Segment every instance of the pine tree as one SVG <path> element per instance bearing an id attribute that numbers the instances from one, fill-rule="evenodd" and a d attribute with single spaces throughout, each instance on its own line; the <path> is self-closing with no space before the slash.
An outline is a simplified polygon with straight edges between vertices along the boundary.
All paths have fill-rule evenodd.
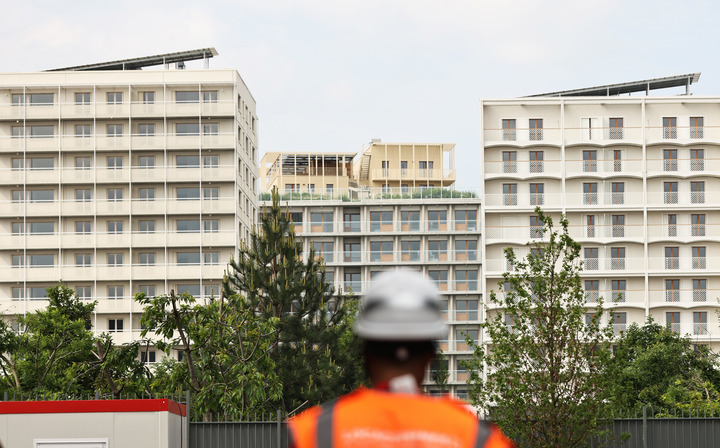
<path id="1" fill-rule="evenodd" d="M 351 390 L 364 380 L 359 341 L 350 331 L 356 308 L 351 297 L 335 296 L 333 286 L 326 281 L 324 262 L 316 259 L 313 249 L 304 257 L 301 241 L 296 240 L 294 226 L 288 214 L 281 209 L 278 192 L 275 188 L 272 193 L 272 206 L 264 211 L 260 230 L 252 233 L 249 244 L 241 248 L 237 259 L 230 262 L 228 274 L 223 283 L 223 293 L 226 297 L 236 293 L 243 295 L 252 309 L 267 319 L 277 318 L 276 331 L 272 334 L 275 344 L 272 356 L 283 387 L 283 400 L 278 405 L 290 412 L 323 402 Z"/>

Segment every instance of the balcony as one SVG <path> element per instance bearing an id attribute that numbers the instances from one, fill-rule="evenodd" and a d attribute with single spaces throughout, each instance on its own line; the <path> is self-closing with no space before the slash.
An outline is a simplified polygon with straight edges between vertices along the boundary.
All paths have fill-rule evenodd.
<path id="1" fill-rule="evenodd" d="M 546 176 L 559 177 L 561 170 L 561 162 L 556 160 L 547 160 L 545 161 L 485 161 L 484 167 L 486 179 L 510 177 L 516 177 L 521 178 L 534 176 L 543 172 Z"/>
<path id="2" fill-rule="evenodd" d="M 489 194 L 485 194 L 486 206 L 491 207 L 523 207 L 533 209 L 541 202 L 549 207 L 557 208 L 561 206 L 563 198 L 561 193 L 556 193 L 532 194 L 528 193 Z"/>
<path id="3" fill-rule="evenodd" d="M 720 127 L 712 126 L 658 126 L 645 129 L 648 144 L 659 143 L 674 143 L 685 144 L 706 141 L 716 141 L 720 136 Z"/>
<path id="4" fill-rule="evenodd" d="M 659 271 L 688 271 L 688 272 L 700 270 L 717 270 L 720 266 L 720 259 L 713 257 L 651 257 L 648 259 L 649 265 L 649 269 Z"/>
<path id="5" fill-rule="evenodd" d="M 582 193 L 567 193 L 567 207 L 577 207 L 590 205 L 605 206 L 612 206 L 613 209 L 619 205 L 631 207 L 641 207 L 643 204 L 643 196 L 641 191 L 626 191 L 628 192 Z"/>
<path id="6" fill-rule="evenodd" d="M 605 146 L 616 143 L 641 145 L 642 141 L 642 128 L 638 127 L 592 127 L 570 128 L 565 128 L 565 138 L 566 145 L 583 145 L 592 144 Z"/>
<path id="7" fill-rule="evenodd" d="M 585 177 L 588 173 L 597 174 L 598 177 L 608 177 L 621 174 L 631 176 L 642 176 L 643 164 L 641 159 L 626 159 L 624 160 L 595 160 L 591 161 L 585 160 L 570 160 L 566 161 L 566 169 L 567 177 Z"/>
<path id="8" fill-rule="evenodd" d="M 375 181 L 386 180 L 390 181 L 394 180 L 399 181 L 405 180 L 409 181 L 418 180 L 441 181 L 446 182 L 454 182 L 456 179 L 456 170 L 452 169 L 416 168 L 418 169 L 395 169 L 381 168 L 371 170 L 371 178 Z"/>

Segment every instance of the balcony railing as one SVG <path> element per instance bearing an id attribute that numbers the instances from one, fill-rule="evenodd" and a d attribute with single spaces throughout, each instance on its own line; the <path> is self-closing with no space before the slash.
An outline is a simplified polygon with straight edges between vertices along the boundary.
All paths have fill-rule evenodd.
<path id="1" fill-rule="evenodd" d="M 720 258 L 716 257 L 681 257 L 651 257 L 648 258 L 649 269 L 654 270 L 677 270 L 682 271 L 705 270 L 714 270 L 720 268 Z"/>
<path id="2" fill-rule="evenodd" d="M 303 187 L 296 191 L 280 193 L 280 201 L 327 201 L 360 202 L 368 200 L 395 200 L 399 199 L 410 200 L 453 199 L 480 199 L 480 189 L 471 189 L 455 190 L 455 188 L 429 186 L 425 187 L 409 187 L 373 188 L 369 187 L 355 188 L 335 188 L 330 191 L 319 193 Z M 259 201 L 271 201 L 271 192 L 264 192 L 259 195 Z"/>

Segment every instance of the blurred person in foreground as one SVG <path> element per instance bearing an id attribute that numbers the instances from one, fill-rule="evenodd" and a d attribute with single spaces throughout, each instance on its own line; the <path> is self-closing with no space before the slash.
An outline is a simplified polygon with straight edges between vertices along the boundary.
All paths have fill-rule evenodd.
<path id="1" fill-rule="evenodd" d="M 427 368 L 436 355 L 436 339 L 447 335 L 447 330 L 441 313 L 439 293 L 434 284 L 418 273 L 402 270 L 384 273 L 377 277 L 363 298 L 361 311 L 354 330 L 364 341 L 364 357 L 372 388 L 362 387 L 331 402 L 311 408 L 291 420 L 289 424 L 289 446 L 293 448 L 417 447 L 456 448 L 504 448 L 514 446 L 498 428 L 480 420 L 468 410 L 466 404 L 448 397 L 429 397 L 422 394 L 420 386 Z"/>

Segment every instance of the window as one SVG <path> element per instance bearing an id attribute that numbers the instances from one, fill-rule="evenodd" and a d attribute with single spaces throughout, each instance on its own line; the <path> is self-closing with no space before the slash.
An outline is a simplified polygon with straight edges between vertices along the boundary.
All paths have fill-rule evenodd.
<path id="1" fill-rule="evenodd" d="M 12 158 L 12 169 L 13 171 L 17 171 L 24 170 L 25 168 L 25 159 L 16 158 Z"/>
<path id="2" fill-rule="evenodd" d="M 78 170 L 87 170 L 91 168 L 92 162 L 92 158 L 90 157 L 76 157 L 75 160 L 75 168 Z"/>
<path id="3" fill-rule="evenodd" d="M 91 100 L 91 93 L 87 92 L 77 92 L 79 93 L 75 93 L 75 104 L 78 105 L 89 105 Z"/>
<path id="4" fill-rule="evenodd" d="M 124 326 L 123 319 L 108 319 L 108 328 L 109 332 L 122 332 Z"/>
<path id="5" fill-rule="evenodd" d="M 665 269 L 679 269 L 679 247 L 665 247 L 664 251 L 665 253 Z"/>
<path id="6" fill-rule="evenodd" d="M 611 301 L 616 302 L 626 302 L 626 280 L 611 280 Z"/>
<path id="7" fill-rule="evenodd" d="M 477 240 L 455 240 L 455 261 L 473 261 L 477 260 Z"/>
<path id="8" fill-rule="evenodd" d="M 316 241 L 313 243 L 313 247 L 316 252 L 318 257 L 323 259 L 326 262 L 334 262 L 334 243 L 331 241 Z"/>
<path id="9" fill-rule="evenodd" d="M 90 202 L 91 200 L 91 190 L 89 189 L 77 189 L 75 190 L 76 196 L 76 202 Z"/>
<path id="10" fill-rule="evenodd" d="M 30 268 L 42 268 L 51 267 L 55 265 L 55 254 L 38 254 L 29 256 L 30 262 Z"/>
<path id="11" fill-rule="evenodd" d="M 15 268 L 24 267 L 25 265 L 25 256 L 23 255 L 12 255 L 12 267 Z"/>
<path id="12" fill-rule="evenodd" d="M 408 161 L 401 161 L 401 177 L 407 177 L 408 175 Z"/>
<path id="13" fill-rule="evenodd" d="M 200 220 L 182 220 L 178 219 L 176 223 L 176 229 L 178 233 L 200 233 Z"/>
<path id="14" fill-rule="evenodd" d="M 344 273 L 344 287 L 347 292 L 362 292 L 362 287 L 361 276 L 360 272 L 350 272 L 346 270 Z"/>
<path id="15" fill-rule="evenodd" d="M 370 232 L 387 231 L 393 231 L 393 212 L 390 210 L 386 211 L 370 211 Z"/>
<path id="16" fill-rule="evenodd" d="M 203 167 L 206 168 L 217 168 L 219 164 L 219 157 L 216 155 L 205 155 L 207 156 L 203 156 Z"/>
<path id="17" fill-rule="evenodd" d="M 108 92 L 107 95 L 107 104 L 122 104 L 123 100 L 123 93 L 121 92 Z"/>
<path id="18" fill-rule="evenodd" d="M 203 126 L 203 135 L 208 136 L 214 136 L 218 135 L 218 123 L 204 123 Z"/>
<path id="19" fill-rule="evenodd" d="M 455 279 L 456 283 L 455 288 L 458 291 L 477 291 L 477 270 L 455 270 Z"/>
<path id="20" fill-rule="evenodd" d="M 664 200 L 664 204 L 678 204 L 678 182 L 663 182 Z"/>
<path id="21" fill-rule="evenodd" d="M 123 264 L 123 254 L 121 253 L 111 253 L 107 254 L 107 262 L 108 266 L 114 267 L 115 266 L 119 266 Z"/>
<path id="22" fill-rule="evenodd" d="M 400 212 L 401 216 L 401 230 L 406 231 L 418 231 L 420 226 L 420 212 L 416 210 L 404 210 Z"/>
<path id="23" fill-rule="evenodd" d="M 419 261 L 420 257 L 420 241 L 401 241 L 401 261 Z"/>
<path id="24" fill-rule="evenodd" d="M 622 170 L 622 150 L 613 150 L 613 171 L 616 172 L 621 172 Z"/>
<path id="25" fill-rule="evenodd" d="M 139 167 L 143 169 L 151 169 L 155 167 L 155 156 L 140 156 L 139 159 Z"/>
<path id="26" fill-rule="evenodd" d="M 108 124 L 107 127 L 107 136 L 110 137 L 122 137 L 123 133 L 123 125 L 121 124 Z"/>
<path id="27" fill-rule="evenodd" d="M 200 133 L 200 125 L 197 123 L 176 123 L 176 135 L 181 136 L 198 136 Z"/>
<path id="28" fill-rule="evenodd" d="M 50 138 L 54 137 L 54 125 L 33 125 L 28 127 L 30 128 L 29 137 L 32 138 Z M 25 132 L 24 128 L 15 126 L 12 129 L 12 136 L 15 138 L 24 136 Z"/>
<path id="29" fill-rule="evenodd" d="M 690 183 L 691 197 L 691 203 L 696 204 L 700 204 L 705 203 L 705 181 L 695 181 Z"/>
<path id="30" fill-rule="evenodd" d="M 611 314 L 615 335 L 619 335 L 621 332 L 625 331 L 627 324 L 627 313 L 623 312 L 614 312 Z"/>
<path id="31" fill-rule="evenodd" d="M 667 217 L 667 236 L 670 237 L 676 237 L 677 235 L 677 215 L 675 214 L 668 214 Z"/>
<path id="32" fill-rule="evenodd" d="M 428 260 L 431 261 L 447 261 L 447 240 L 429 240 L 428 243 Z"/>
<path id="33" fill-rule="evenodd" d="M 705 231 L 706 214 L 691 214 L 691 236 L 705 236 L 706 232 Z"/>
<path id="34" fill-rule="evenodd" d="M 598 302 L 599 296 L 599 280 L 584 280 L 585 300 L 589 303 L 594 303 Z"/>
<path id="35" fill-rule="evenodd" d="M 333 232 L 333 212 L 311 212 L 311 232 Z"/>
<path id="36" fill-rule="evenodd" d="M 544 234 L 543 229 L 543 225 L 538 216 L 529 216 L 530 228 L 530 238 L 543 238 Z"/>
<path id="37" fill-rule="evenodd" d="M 108 221 L 107 224 L 107 233 L 110 234 L 119 234 L 123 233 L 123 221 Z"/>
<path id="38" fill-rule="evenodd" d="M 333 194 L 334 188 L 333 184 L 327 184 L 326 187 L 326 191 L 328 195 L 332 196 Z"/>
<path id="39" fill-rule="evenodd" d="M 625 252 L 626 252 L 624 247 L 610 247 L 611 257 L 611 270 L 623 270 L 626 268 L 625 263 Z"/>
<path id="40" fill-rule="evenodd" d="M 597 183 L 583 183 L 583 204 L 588 205 L 597 205 Z"/>
<path id="41" fill-rule="evenodd" d="M 596 220 L 595 215 L 587 215 L 586 218 L 586 236 L 589 238 L 594 238 L 595 236 L 595 224 Z"/>
<path id="42" fill-rule="evenodd" d="M 663 171 L 678 171 L 677 154 L 677 149 L 663 149 Z"/>
<path id="43" fill-rule="evenodd" d="M 707 279 L 692 279 L 693 291 L 693 302 L 705 302 L 707 299 Z"/>
<path id="44" fill-rule="evenodd" d="M 76 230 L 76 234 L 90 234 L 91 232 L 91 224 L 93 224 L 89 221 L 76 221 L 75 224 Z"/>
<path id="45" fill-rule="evenodd" d="M 20 94 L 12 94 L 12 105 L 16 106 L 28 104 L 31 106 L 43 106 L 50 105 L 54 104 L 54 93 L 37 93 L 35 94 L 30 94 L 26 95 Z"/>
<path id="46" fill-rule="evenodd" d="M 177 187 L 177 200 L 199 200 L 200 196 L 200 188 L 196 187 Z"/>
<path id="47" fill-rule="evenodd" d="M 529 167 L 530 173 L 540 173 L 544 172 L 544 151 L 529 151 Z"/>
<path id="48" fill-rule="evenodd" d="M 176 255 L 176 260 L 178 265 L 200 265 L 200 252 L 195 251 L 193 252 L 178 252 Z"/>
<path id="49" fill-rule="evenodd" d="M 154 201 L 155 197 L 155 189 L 153 188 L 140 188 L 139 191 L 139 197 L 141 201 Z"/>
<path id="50" fill-rule="evenodd" d="M 583 172 L 597 172 L 597 150 L 583 150 Z"/>
<path id="51" fill-rule="evenodd" d="M 456 310 L 455 315 L 455 320 L 462 321 L 474 321 L 478 320 L 478 299 L 469 299 L 467 300 L 457 300 L 455 306 Z"/>
<path id="52" fill-rule="evenodd" d="M 141 357 L 141 363 L 146 364 L 151 364 L 156 362 L 156 352 L 153 350 L 149 350 L 147 351 L 143 351 L 140 353 Z"/>
<path id="53" fill-rule="evenodd" d="M 29 225 L 30 234 L 54 234 L 54 222 L 30 222 Z"/>
<path id="54" fill-rule="evenodd" d="M 139 265 L 144 266 L 150 266 L 155 265 L 155 253 L 153 252 L 140 252 L 138 256 L 138 259 Z"/>
<path id="55" fill-rule="evenodd" d="M 517 184 L 503 184 L 503 205 L 510 206 L 517 205 Z"/>
<path id="56" fill-rule="evenodd" d="M 529 140 L 536 141 L 543 140 L 543 119 L 529 119 Z"/>
<path id="57" fill-rule="evenodd" d="M 13 222 L 12 225 L 12 234 L 15 235 L 21 235 L 25 234 L 25 223 L 21 222 Z"/>
<path id="58" fill-rule="evenodd" d="M 285 184 L 285 193 L 299 192 L 300 190 L 300 185 L 298 184 Z"/>
<path id="59" fill-rule="evenodd" d="M 75 265 L 79 267 L 86 267 L 91 265 L 91 254 L 87 253 L 82 253 L 84 254 L 75 254 Z"/>
<path id="60" fill-rule="evenodd" d="M 447 230 L 447 210 L 428 210 L 428 230 L 433 231 L 443 231 Z"/>
<path id="61" fill-rule="evenodd" d="M 502 151 L 503 169 L 503 173 L 517 173 L 517 151 Z"/>
<path id="62" fill-rule="evenodd" d="M 544 183 L 529 183 L 530 191 L 530 205 L 544 205 Z"/>
<path id="63" fill-rule="evenodd" d="M 108 188 L 107 191 L 107 198 L 109 202 L 118 202 L 122 201 L 123 197 L 123 191 L 122 189 L 112 188 Z"/>
<path id="64" fill-rule="evenodd" d="M 516 135 L 516 119 L 502 119 L 503 141 L 515 141 L 517 136 Z"/>
<path id="65" fill-rule="evenodd" d="M 663 117 L 663 139 L 677 139 L 677 117 Z"/>
<path id="66" fill-rule="evenodd" d="M 49 170 L 54 169 L 54 158 L 29 158 L 29 170 Z"/>
<path id="67" fill-rule="evenodd" d="M 203 103 L 217 103 L 218 101 L 218 92 L 216 91 L 203 91 L 202 93 Z"/>
<path id="68" fill-rule="evenodd" d="M 598 265 L 598 248 L 584 248 L 584 270 L 598 270 L 599 266 Z"/>
<path id="69" fill-rule="evenodd" d="M 690 149 L 690 171 L 704 171 L 704 149 Z"/>
<path id="70" fill-rule="evenodd" d="M 611 185 L 612 192 L 611 203 L 614 204 L 624 204 L 624 182 L 612 182 Z"/>
<path id="71" fill-rule="evenodd" d="M 393 241 L 370 241 L 371 259 L 372 262 L 389 261 L 393 261 L 394 258 L 393 253 Z"/>
<path id="72" fill-rule="evenodd" d="M 706 247 L 692 247 L 692 269 L 706 269 Z"/>
<path id="73" fill-rule="evenodd" d="M 708 335 L 707 318 L 707 312 L 693 312 L 693 335 Z"/>
<path id="74" fill-rule="evenodd" d="M 217 187 L 207 187 L 203 188 L 203 199 L 206 200 L 218 200 L 219 194 L 219 188 Z"/>
<path id="75" fill-rule="evenodd" d="M 29 298 L 32 300 L 43 299 L 47 298 L 47 287 L 30 287 L 29 289 L 28 287 L 29 293 Z"/>
<path id="76" fill-rule="evenodd" d="M 92 127 L 92 126 L 88 124 L 82 124 L 80 125 L 75 125 L 75 137 L 78 138 L 87 138 L 91 137 L 92 131 L 91 133 Z"/>
<path id="77" fill-rule="evenodd" d="M 361 258 L 360 243 L 358 242 L 344 242 L 344 262 L 360 262 Z"/>
<path id="78" fill-rule="evenodd" d="M 609 139 L 623 139 L 623 118 L 609 118 Z"/>
<path id="79" fill-rule="evenodd" d="M 704 137 L 704 117 L 690 117 L 690 138 L 695 139 L 700 139 Z"/>
<path id="80" fill-rule="evenodd" d="M 432 161 L 420 161 L 418 162 L 419 172 L 420 170 L 419 175 L 421 177 L 432 177 L 433 173 L 434 162 Z"/>
<path id="81" fill-rule="evenodd" d="M 152 297 L 156 295 L 156 289 L 155 285 L 140 285 L 139 287 L 139 291 L 147 296 Z"/>
<path id="82" fill-rule="evenodd" d="M 477 342 L 479 334 L 479 331 L 476 329 L 470 329 L 467 328 L 463 329 L 457 329 L 455 333 L 456 343 L 455 349 L 459 351 L 465 351 L 469 350 L 469 346 L 467 342 L 467 339 Z"/>
<path id="83" fill-rule="evenodd" d="M 141 98 L 142 104 L 154 104 L 155 102 L 155 92 L 153 91 L 143 91 L 145 92 L 141 92 Z"/>
<path id="84" fill-rule="evenodd" d="M 176 103 L 199 103 L 199 91 L 175 91 Z"/>
<path id="85" fill-rule="evenodd" d="M 207 252 L 203 254 L 204 258 L 204 264 L 207 265 L 217 265 L 219 262 L 219 253 L 217 252 Z"/>
<path id="86" fill-rule="evenodd" d="M 111 157 L 107 157 L 107 167 L 109 170 L 113 170 L 122 169 L 123 165 L 123 157 L 121 156 L 113 156 Z"/>
<path id="87" fill-rule="evenodd" d="M 612 215 L 611 219 L 612 221 L 611 232 L 613 237 L 624 237 L 625 231 L 625 215 Z"/>
<path id="88" fill-rule="evenodd" d="M 54 190 L 29 190 L 30 198 L 30 202 L 54 202 Z"/>
<path id="89" fill-rule="evenodd" d="M 145 124 L 139 124 L 139 135 L 143 137 L 150 137 L 155 136 L 155 124 L 149 123 Z"/>
<path id="90" fill-rule="evenodd" d="M 25 136 L 25 128 L 21 126 L 12 126 L 11 129 L 12 138 L 20 138 Z"/>
<path id="91" fill-rule="evenodd" d="M 680 333 L 680 312 L 666 312 L 666 327 L 671 331 L 676 333 Z"/>
<path id="92" fill-rule="evenodd" d="M 77 286 L 75 289 L 76 294 L 79 299 L 84 300 L 88 300 L 92 298 L 92 287 L 90 286 Z"/>
<path id="93" fill-rule="evenodd" d="M 216 219 L 205 219 L 207 220 L 203 220 L 203 232 L 206 233 L 217 233 L 219 230 L 219 221 Z"/>
<path id="94" fill-rule="evenodd" d="M 455 230 L 468 230 L 475 231 L 477 228 L 477 210 L 455 210 Z"/>
<path id="95" fill-rule="evenodd" d="M 428 275 L 431 280 L 435 282 L 436 285 L 440 291 L 446 291 L 448 288 L 448 274 L 447 270 L 441 269 L 443 270 L 429 270 Z"/>
<path id="96" fill-rule="evenodd" d="M 13 190 L 12 193 L 12 202 L 16 203 L 19 202 L 24 202 L 25 200 L 25 191 L 19 190 Z"/>
<path id="97" fill-rule="evenodd" d="M 155 223 L 157 223 L 153 220 L 140 220 L 139 223 L 139 232 L 142 233 L 155 233 Z"/>

